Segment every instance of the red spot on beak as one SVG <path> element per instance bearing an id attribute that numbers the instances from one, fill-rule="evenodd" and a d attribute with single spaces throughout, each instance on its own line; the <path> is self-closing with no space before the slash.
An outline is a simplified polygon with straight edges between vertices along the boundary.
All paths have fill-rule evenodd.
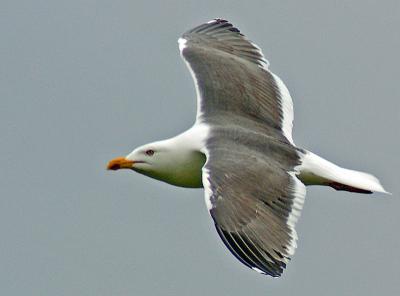
<path id="1" fill-rule="evenodd" d="M 133 167 L 134 161 L 126 159 L 125 157 L 119 157 L 110 161 L 107 166 L 107 170 L 111 170 L 126 169 L 130 169 Z"/>

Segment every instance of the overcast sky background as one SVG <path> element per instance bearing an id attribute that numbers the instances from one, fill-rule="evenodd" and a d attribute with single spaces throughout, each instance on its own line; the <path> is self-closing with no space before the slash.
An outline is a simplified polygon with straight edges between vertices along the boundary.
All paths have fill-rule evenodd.
<path id="1" fill-rule="evenodd" d="M 7 295 L 253 295 L 400 295 L 399 179 L 400 73 L 400 1 L 193 1 L 133 1 L 55 0 L 21 1 L 2 0 L 0 8 L 0 295 Z M 306 202 L 297 230 L 300 238 L 297 251 L 282 278 L 274 279 L 257 274 L 244 266 L 231 255 L 217 235 L 204 203 L 203 190 L 177 188 L 128 171 L 110 172 L 104 169 L 110 158 L 127 154 L 137 146 L 155 140 L 171 137 L 191 126 L 194 120 L 196 107 L 194 85 L 188 72 L 178 53 L 177 39 L 184 31 L 215 17 L 227 18 L 263 49 L 273 72 L 279 75 L 289 88 L 295 103 L 294 139 L 297 144 L 341 165 L 375 174 L 393 195 L 359 195 L 318 187 L 308 188 Z"/>

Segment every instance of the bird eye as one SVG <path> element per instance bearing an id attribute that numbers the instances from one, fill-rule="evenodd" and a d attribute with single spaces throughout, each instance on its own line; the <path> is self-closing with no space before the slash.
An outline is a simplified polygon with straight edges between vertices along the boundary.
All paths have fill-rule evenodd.
<path id="1" fill-rule="evenodd" d="M 152 156 L 154 155 L 154 150 L 149 149 L 148 151 L 147 149 L 145 153 L 147 154 L 145 155 Z"/>

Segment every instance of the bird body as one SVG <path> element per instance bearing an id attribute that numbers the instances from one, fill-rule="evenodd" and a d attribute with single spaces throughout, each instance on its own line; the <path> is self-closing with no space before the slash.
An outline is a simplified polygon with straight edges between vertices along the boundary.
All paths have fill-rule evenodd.
<path id="1" fill-rule="evenodd" d="M 181 187 L 204 187 L 206 205 L 214 221 L 217 232 L 232 254 L 247 266 L 258 272 L 276 277 L 281 275 L 296 247 L 297 234 L 294 228 L 304 202 L 306 185 L 326 185 L 338 190 L 362 193 L 386 192 L 373 175 L 342 168 L 294 144 L 292 137 L 293 105 L 289 92 L 281 79 L 269 70 L 269 65 L 259 47 L 248 40 L 231 24 L 225 20 L 216 19 L 185 32 L 178 42 L 181 54 L 191 73 L 196 87 L 197 97 L 197 118 L 192 128 L 173 138 L 148 144 L 135 149 L 128 156 L 111 160 L 107 168 L 114 170 L 124 168 L 131 169 L 148 176 Z"/>

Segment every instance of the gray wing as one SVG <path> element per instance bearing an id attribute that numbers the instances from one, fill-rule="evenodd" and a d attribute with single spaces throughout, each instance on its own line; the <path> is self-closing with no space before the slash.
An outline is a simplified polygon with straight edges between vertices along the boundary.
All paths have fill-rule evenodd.
<path id="1" fill-rule="evenodd" d="M 292 137 L 293 105 L 289 92 L 281 80 L 274 74 L 268 70 L 268 64 L 259 47 L 252 43 L 243 36 L 238 29 L 225 20 L 216 19 L 186 32 L 179 40 L 181 55 L 187 64 L 195 82 L 198 100 L 197 120 L 212 123 L 222 123 L 226 124 L 236 120 L 242 120 L 253 121 L 266 127 L 264 132 L 293 144 Z"/>
<path id="2" fill-rule="evenodd" d="M 207 161 L 203 169 L 203 183 L 205 190 L 206 203 L 221 238 L 230 251 L 245 265 L 255 270 L 275 277 L 280 276 L 288 261 L 295 252 L 297 235 L 294 227 L 303 205 L 305 194 L 305 186 L 295 176 L 295 168 L 299 163 L 299 156 L 292 146 L 259 134 L 250 135 L 245 131 L 235 131 L 235 138 L 228 134 L 231 128 L 213 129 L 206 143 Z M 248 145 L 249 142 L 257 142 L 257 145 Z"/>

